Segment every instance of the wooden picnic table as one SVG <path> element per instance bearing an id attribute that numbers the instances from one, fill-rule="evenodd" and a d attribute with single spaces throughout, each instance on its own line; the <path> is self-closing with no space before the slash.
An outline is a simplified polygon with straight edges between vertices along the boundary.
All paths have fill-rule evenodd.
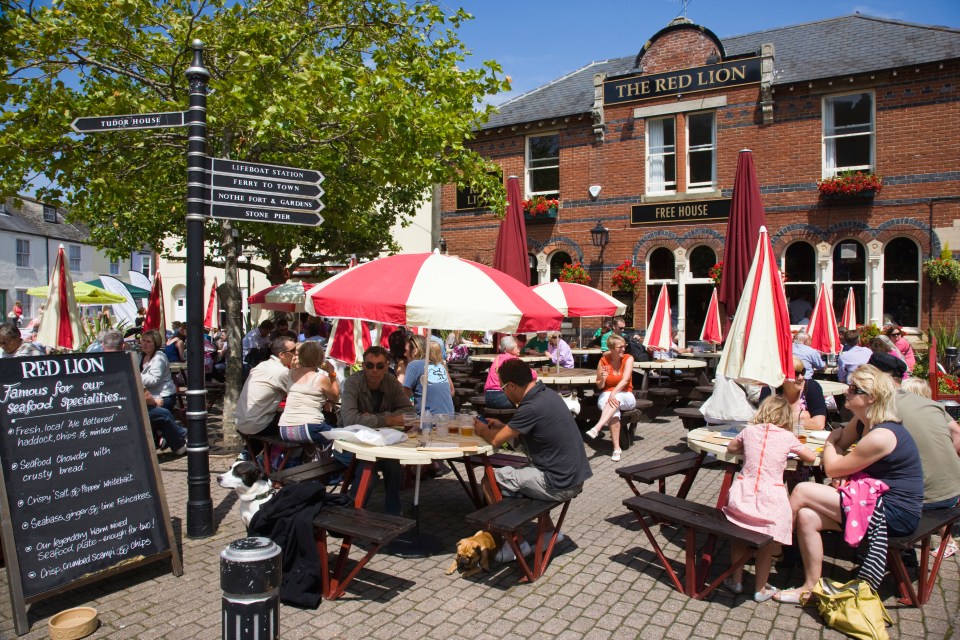
<path id="1" fill-rule="evenodd" d="M 548 355 L 521 355 L 517 357 L 522 361 L 532 365 L 551 361 Z M 471 361 L 475 363 L 484 363 L 488 365 L 492 364 L 500 354 L 479 354 L 470 356 Z"/>
<path id="2" fill-rule="evenodd" d="M 546 372 L 541 369 L 537 371 L 538 379 L 546 385 L 551 386 L 591 386 L 595 384 L 596 380 L 596 369 L 580 368 L 567 369 L 561 368 L 558 372 L 556 368 L 551 366 L 549 371 Z"/>
<path id="3" fill-rule="evenodd" d="M 638 371 L 644 372 L 653 371 L 666 371 L 672 376 L 674 371 L 679 370 L 690 370 L 707 369 L 707 361 L 695 359 L 675 359 L 673 360 L 654 360 L 642 362 L 634 362 L 633 368 Z M 646 392 L 649 386 L 649 375 L 644 375 L 641 391 Z M 701 384 L 707 384 L 711 381 L 701 372 Z"/>

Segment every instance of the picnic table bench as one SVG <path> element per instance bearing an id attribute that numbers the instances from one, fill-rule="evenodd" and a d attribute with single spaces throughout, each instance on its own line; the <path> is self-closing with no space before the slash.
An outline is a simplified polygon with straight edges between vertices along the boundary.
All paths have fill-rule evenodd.
<path id="1" fill-rule="evenodd" d="M 286 468 L 269 474 L 269 478 L 274 485 L 278 487 L 312 481 L 324 481 L 333 475 L 344 471 L 345 467 L 337 461 L 312 461 L 290 468 Z"/>
<path id="2" fill-rule="evenodd" d="M 261 445 L 262 459 L 262 468 L 265 475 L 269 476 L 275 471 L 279 471 L 285 468 L 293 452 L 304 447 L 306 443 L 284 441 L 277 435 L 247 434 L 240 434 L 243 438 L 247 451 L 255 463 L 257 462 L 257 453 L 254 446 L 256 442 Z M 282 450 L 277 468 L 273 470 L 272 454 L 274 449 Z"/>
<path id="3" fill-rule="evenodd" d="M 664 568 L 677 590 L 695 599 L 703 599 L 762 549 L 774 542 L 771 536 L 743 528 L 728 521 L 721 511 L 713 507 L 656 492 L 650 492 L 625 499 L 622 504 L 634 513 Z M 654 520 L 679 526 L 685 530 L 685 576 L 682 582 L 661 549 L 646 520 L 645 516 L 651 516 Z M 707 576 L 713 561 L 715 543 L 718 537 L 743 544 L 748 550 L 740 557 L 733 559 L 729 568 L 707 585 Z M 696 542 L 697 532 L 708 535 L 698 554 Z"/>
<path id="4" fill-rule="evenodd" d="M 924 511 L 917 528 L 910 536 L 888 539 L 888 561 L 892 570 L 892 575 L 900 593 L 899 602 L 920 608 L 929 600 L 941 566 L 947 546 L 941 542 L 939 551 L 933 559 L 933 565 L 930 567 L 931 535 L 946 527 L 951 528 L 960 518 L 960 505 L 952 508 Z M 918 577 L 918 585 L 915 591 L 901 554 L 905 551 L 913 552 L 918 541 L 921 545 L 921 557 L 917 571 Z"/>
<path id="5" fill-rule="evenodd" d="M 635 496 L 639 497 L 640 493 L 634 482 L 641 482 L 649 485 L 658 482 L 658 489 L 660 493 L 665 493 L 665 479 L 670 476 L 683 474 L 685 478 L 678 493 L 678 497 L 685 498 L 702 463 L 705 455 L 690 451 L 680 454 L 642 463 L 616 468 L 616 473 L 625 480 Z"/>

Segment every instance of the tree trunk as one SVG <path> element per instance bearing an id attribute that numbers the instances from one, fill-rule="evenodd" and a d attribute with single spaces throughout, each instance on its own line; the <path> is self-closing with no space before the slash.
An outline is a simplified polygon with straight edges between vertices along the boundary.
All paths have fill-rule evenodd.
<path id="1" fill-rule="evenodd" d="M 238 280 L 239 276 L 237 262 L 237 244 L 232 235 L 233 230 L 230 222 L 225 220 L 222 231 L 222 247 L 225 263 L 225 282 L 218 287 L 218 293 L 226 313 L 225 330 L 229 347 L 225 377 L 225 386 L 223 400 L 223 444 L 225 448 L 240 448 L 241 442 L 236 431 L 236 425 L 234 417 L 237 399 L 241 388 L 242 374 L 242 347 L 243 329 L 242 304 Z"/>

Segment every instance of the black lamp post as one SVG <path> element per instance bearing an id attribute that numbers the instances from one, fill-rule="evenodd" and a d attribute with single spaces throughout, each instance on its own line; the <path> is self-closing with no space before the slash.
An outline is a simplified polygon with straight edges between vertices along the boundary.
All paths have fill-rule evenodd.
<path id="1" fill-rule="evenodd" d="M 439 249 L 441 254 L 446 255 L 447 253 L 447 244 L 446 240 L 442 237 L 440 237 L 438 245 L 439 245 Z"/>
<path id="2" fill-rule="evenodd" d="M 603 226 L 601 221 L 598 219 L 595 227 L 590 230 L 593 246 L 601 248 L 601 254 L 602 256 L 603 250 L 609 241 L 609 230 Z"/>

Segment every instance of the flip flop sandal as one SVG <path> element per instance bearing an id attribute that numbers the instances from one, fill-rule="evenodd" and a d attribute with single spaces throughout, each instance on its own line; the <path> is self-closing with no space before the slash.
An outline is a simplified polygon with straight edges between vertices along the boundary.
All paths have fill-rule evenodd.
<path id="1" fill-rule="evenodd" d="M 792 589 L 793 590 L 779 591 L 773 596 L 774 600 L 782 604 L 788 604 L 805 605 L 812 594 L 810 591 L 803 591 Z"/>
<path id="2" fill-rule="evenodd" d="M 779 593 L 777 588 L 773 587 L 768 584 L 762 590 L 755 592 L 754 597 L 754 602 L 765 602 L 769 600 Z"/>
<path id="3" fill-rule="evenodd" d="M 952 557 L 957 554 L 958 548 L 956 543 L 952 542 L 948 543 L 946 549 L 944 553 L 944 559 Z M 936 556 L 940 552 L 940 547 L 938 547 L 932 551 L 933 555 Z"/>

